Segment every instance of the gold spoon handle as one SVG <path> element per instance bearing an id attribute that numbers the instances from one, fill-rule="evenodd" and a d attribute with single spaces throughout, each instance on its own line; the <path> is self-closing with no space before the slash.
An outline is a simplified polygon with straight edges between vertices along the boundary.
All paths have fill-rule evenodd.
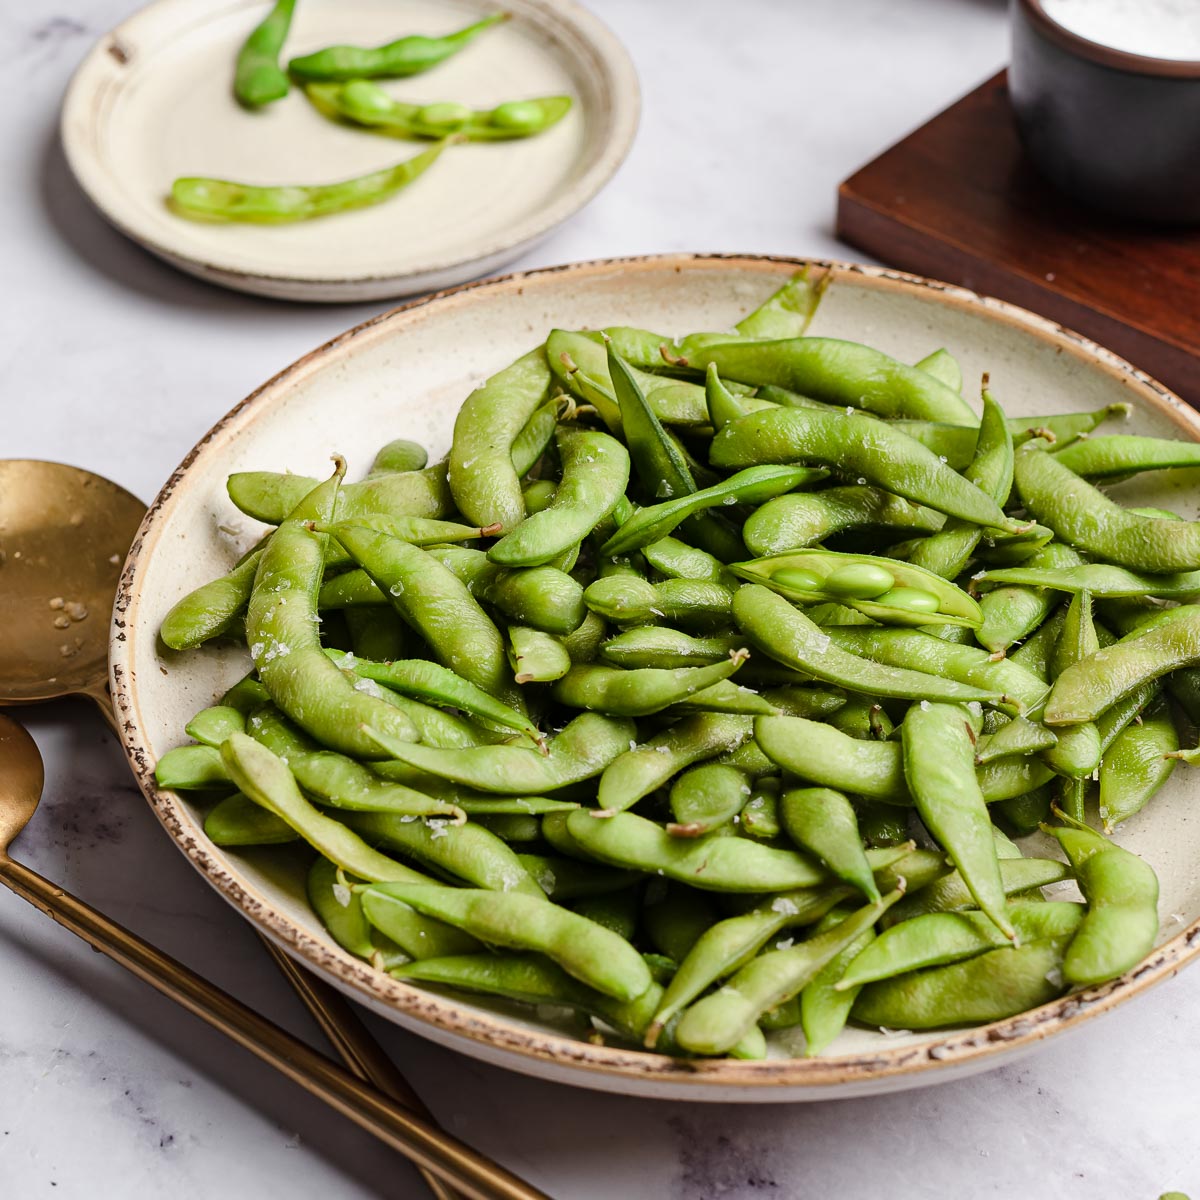
<path id="1" fill-rule="evenodd" d="M 298 965 L 280 948 L 263 936 L 263 944 L 281 972 L 352 1074 L 368 1083 L 426 1121 L 436 1126 L 436 1120 L 339 992 Z M 94 702 L 101 716 L 119 739 L 120 730 L 106 679 L 86 693 Z M 427 1168 L 418 1165 L 418 1170 L 435 1200 L 460 1200 L 458 1194 Z"/>
<path id="2" fill-rule="evenodd" d="M 368 1030 L 344 996 L 323 980 L 301 967 L 273 942 L 262 936 L 264 947 L 352 1074 L 368 1083 L 419 1117 L 436 1126 L 436 1119 Z M 459 1194 L 427 1168 L 418 1165 L 417 1169 L 435 1200 L 460 1200 Z"/>
<path id="3" fill-rule="evenodd" d="M 393 1148 L 450 1183 L 473 1200 L 550 1200 L 545 1194 L 349 1074 L 344 1069 L 169 956 L 21 864 L 0 855 L 0 882 L 91 945 L 262 1059 Z"/>

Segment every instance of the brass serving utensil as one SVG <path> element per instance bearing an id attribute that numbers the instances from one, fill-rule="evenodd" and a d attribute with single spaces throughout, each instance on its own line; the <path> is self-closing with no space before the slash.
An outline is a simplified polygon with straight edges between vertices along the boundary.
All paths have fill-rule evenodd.
<path id="1" fill-rule="evenodd" d="M 124 559 L 146 510 L 136 497 L 104 477 L 69 465 L 35 460 L 0 460 L 0 595 L 4 601 L 0 635 L 0 707 L 81 695 L 93 701 L 106 722 L 116 731 L 116 721 L 108 689 L 108 648 L 109 620 Z M 265 937 L 263 944 L 351 1071 L 432 1124 L 435 1120 L 339 991 L 304 970 Z M 455 1193 L 432 1174 L 421 1171 L 436 1200 L 455 1200 Z"/>
<path id="2" fill-rule="evenodd" d="M 0 713 L 0 882 L 69 930 L 238 1043 L 404 1155 L 453 1185 L 473 1200 L 549 1200 L 542 1193 L 433 1125 L 400 1106 L 213 984 L 14 859 L 9 854 L 10 845 L 37 811 L 44 780 L 43 762 L 35 742 L 21 725 Z"/>

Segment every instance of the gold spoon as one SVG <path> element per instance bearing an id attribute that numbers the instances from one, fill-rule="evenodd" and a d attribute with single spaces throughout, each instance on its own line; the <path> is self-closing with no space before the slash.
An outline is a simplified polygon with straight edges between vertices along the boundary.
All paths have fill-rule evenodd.
<path id="1" fill-rule="evenodd" d="M 99 475 L 63 464 L 34 460 L 0 460 L 0 594 L 4 599 L 4 618 L 0 626 L 0 706 L 41 702 L 74 695 L 92 699 L 101 715 L 116 732 L 116 721 L 108 689 L 108 643 L 110 617 L 122 565 L 145 512 L 145 506 L 130 493 Z M 299 967 L 285 952 L 264 937 L 263 944 L 351 1071 L 432 1124 L 434 1119 L 339 991 Z M 421 1171 L 436 1200 L 456 1200 L 453 1192 L 434 1176 Z"/>
<path id="2" fill-rule="evenodd" d="M 7 716 L 0 713 L 0 882 L 69 930 L 238 1043 L 404 1155 L 448 1181 L 473 1200 L 546 1200 L 550 1198 L 430 1123 L 414 1115 L 213 984 L 15 860 L 8 853 L 11 844 L 35 814 L 45 778 L 39 748 L 25 729 Z"/>

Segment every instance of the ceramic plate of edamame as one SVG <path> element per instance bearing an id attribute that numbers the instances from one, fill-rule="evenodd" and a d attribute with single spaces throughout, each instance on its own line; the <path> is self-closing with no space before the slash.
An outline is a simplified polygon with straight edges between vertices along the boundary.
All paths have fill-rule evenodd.
<path id="1" fill-rule="evenodd" d="M 884 269 L 767 258 L 680 255 L 589 263 L 487 281 L 417 301 L 359 326 L 283 370 L 203 437 L 153 503 L 123 573 L 112 644 L 112 683 L 127 752 L 142 789 L 175 842 L 231 905 L 308 966 L 386 1018 L 462 1052 L 545 1079 L 634 1094 L 718 1101 L 803 1100 L 905 1089 L 985 1069 L 1103 1013 L 1181 968 L 1200 945 L 1200 829 L 1188 750 L 1196 744 L 1198 416 L 1153 380 L 1095 345 L 1015 307 Z"/>
<path id="2" fill-rule="evenodd" d="M 445 287 L 499 268 L 586 205 L 619 167 L 632 143 L 639 114 L 638 81 L 625 50 L 599 20 L 571 0 L 519 0 L 500 6 L 476 0 L 308 0 L 298 3 L 278 54 L 272 42 L 268 59 L 285 66 L 338 44 L 372 48 L 409 38 L 395 53 L 355 62 L 354 79 L 322 60 L 294 71 L 286 95 L 262 104 L 240 103 L 234 92 L 238 49 L 271 8 L 259 0 L 156 0 L 101 39 L 80 65 L 64 102 L 61 127 L 66 156 L 79 183 L 106 218 L 121 231 L 178 268 L 227 287 L 296 301 L 360 301 Z M 399 188 L 362 179 L 416 158 Z M 173 188 L 174 180 L 198 178 L 251 184 L 251 192 L 202 184 Z M 504 12 L 510 17 L 455 37 Z M 524 102 L 545 98 L 551 102 L 539 111 Z"/>

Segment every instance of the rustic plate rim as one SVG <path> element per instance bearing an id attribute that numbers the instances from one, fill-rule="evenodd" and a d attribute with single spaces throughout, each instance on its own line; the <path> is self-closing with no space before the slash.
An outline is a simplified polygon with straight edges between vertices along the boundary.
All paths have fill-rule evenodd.
<path id="1" fill-rule="evenodd" d="M 79 188 L 109 224 L 148 251 L 183 270 L 213 282 L 250 289 L 279 288 L 296 298 L 310 288 L 314 299 L 353 299 L 400 295 L 423 281 L 458 276 L 476 264 L 502 265 L 579 213 L 611 180 L 629 155 L 640 123 L 641 95 L 637 73 L 627 49 L 600 18 L 575 0 L 514 0 L 524 9 L 545 12 L 572 31 L 590 50 L 604 77 L 609 127 L 605 138 L 599 141 L 583 174 L 553 200 L 496 238 L 468 253 L 418 263 L 398 273 L 370 271 L 350 274 L 252 270 L 184 250 L 140 228 L 136 212 L 123 198 L 96 146 L 102 127 L 100 96 L 121 84 L 110 63 L 123 66 L 122 33 L 161 10 L 194 6 L 195 0 L 151 0 L 97 39 L 72 73 L 61 107 L 58 129 L 68 167 Z M 257 0 L 238 0 L 248 6 Z"/>
<path id="2" fill-rule="evenodd" d="M 417 1033 L 426 1024 L 445 1034 L 571 1072 L 681 1085 L 686 1090 L 752 1093 L 821 1089 L 931 1073 L 940 1067 L 988 1065 L 986 1060 L 1076 1027 L 1170 977 L 1200 955 L 1200 916 L 1117 980 L 1061 998 L 1015 1017 L 946 1033 L 933 1043 L 831 1057 L 753 1061 L 676 1059 L 644 1051 L 597 1045 L 509 1022 L 499 1015 L 467 1011 L 451 998 L 396 981 L 331 943 L 305 932 L 261 894 L 244 886 L 188 828 L 179 796 L 155 786 L 152 756 L 143 744 L 127 631 L 134 615 L 141 576 L 159 527 L 198 458 L 233 430 L 242 414 L 278 395 L 290 381 L 384 324 L 396 323 L 398 330 L 432 306 L 485 302 L 488 296 L 566 275 L 578 280 L 619 269 L 682 272 L 691 266 L 725 264 L 732 270 L 760 270 L 766 278 L 809 266 L 870 281 L 869 286 L 927 296 L 955 308 L 981 311 L 1104 370 L 1199 441 L 1200 414 L 1146 373 L 1076 332 L 1017 306 L 946 283 L 886 268 L 829 259 L 734 253 L 689 254 L 682 253 L 596 259 L 504 275 L 445 289 L 387 310 L 334 337 L 281 370 L 235 406 L 200 439 L 168 479 L 149 508 L 124 564 L 114 610 L 110 646 L 110 681 L 122 746 L 139 786 L 170 836 L 211 885 L 260 930 L 309 966 L 381 1012 L 396 1012 Z"/>

